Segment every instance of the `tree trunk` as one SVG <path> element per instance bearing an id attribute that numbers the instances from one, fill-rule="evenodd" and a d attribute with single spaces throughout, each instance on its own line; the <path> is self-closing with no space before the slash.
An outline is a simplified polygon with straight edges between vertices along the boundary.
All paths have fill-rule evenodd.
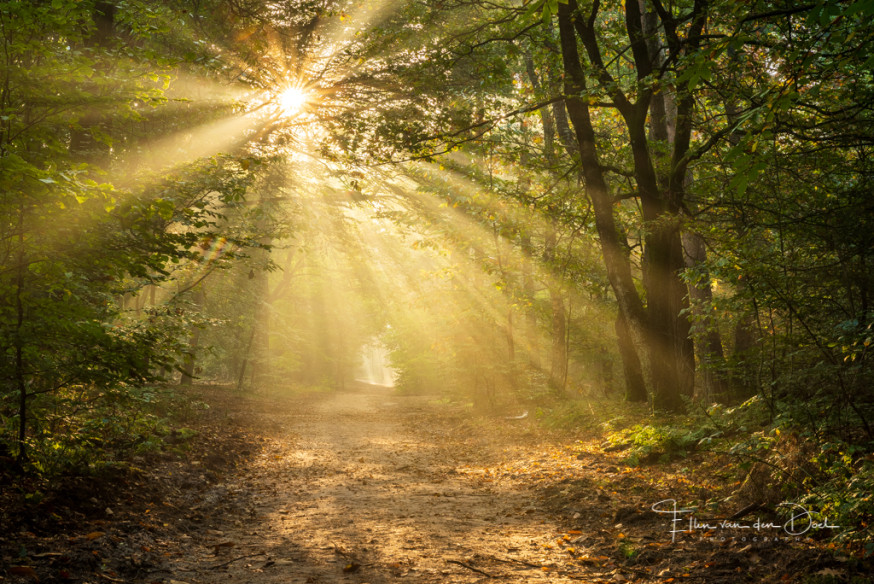
<path id="1" fill-rule="evenodd" d="M 570 4 L 558 3 L 559 30 L 565 76 L 565 103 L 575 134 L 580 156 L 586 191 L 591 201 L 608 279 L 627 327 L 632 343 L 626 346 L 638 351 L 648 348 L 645 339 L 647 324 L 644 308 L 634 283 L 627 249 L 621 245 L 621 238 L 613 213 L 613 204 L 598 157 L 595 132 L 591 119 L 588 101 L 579 97 L 586 93 L 586 79 L 581 66 L 574 30 L 572 8 Z M 627 351 L 621 351 L 624 360 L 623 370 L 635 371 L 635 361 Z"/>
<path id="2" fill-rule="evenodd" d="M 691 300 L 691 313 L 701 332 L 692 335 L 695 345 L 695 352 L 700 364 L 698 370 L 701 380 L 697 387 L 696 397 L 708 402 L 719 399 L 725 392 L 725 385 L 716 368 L 724 362 L 724 354 L 720 335 L 711 318 L 708 309 L 712 304 L 713 295 L 709 276 L 705 275 L 702 282 L 689 284 L 688 288 Z M 688 268 L 700 266 L 706 260 L 706 250 L 703 238 L 695 233 L 687 232 L 683 234 L 685 255 Z"/>
<path id="3" fill-rule="evenodd" d="M 15 356 L 14 377 L 19 400 L 18 409 L 19 418 L 18 423 L 18 452 L 17 457 L 19 464 L 27 461 L 28 457 L 26 441 L 28 415 L 27 402 L 28 398 L 24 354 L 24 325 L 26 318 L 25 306 L 22 297 L 25 292 L 25 275 L 27 268 L 27 258 L 25 250 L 25 239 L 24 224 L 25 208 L 22 203 L 18 209 L 17 263 L 15 308 L 16 312 L 16 323 L 14 339 Z"/>
<path id="4" fill-rule="evenodd" d="M 551 341 L 549 387 L 558 393 L 564 393 L 567 375 L 567 322 L 564 296 L 558 278 L 550 278 L 548 285 L 551 313 Z M 555 226 L 550 225 L 545 236 L 544 262 L 549 269 L 554 268 L 557 242 Z"/>
<path id="5" fill-rule="evenodd" d="M 615 323 L 615 329 L 617 337 L 626 389 L 626 400 L 630 402 L 645 402 L 648 398 L 647 391 L 640 360 L 634 346 L 633 340 L 625 316 L 619 310 Z"/>
<path id="6" fill-rule="evenodd" d="M 681 394 L 691 397 L 694 390 L 694 345 L 690 339 L 691 326 L 688 319 L 680 316 L 680 311 L 688 307 L 685 287 L 679 279 L 679 272 L 688 265 L 682 253 L 682 238 L 679 222 L 683 193 L 671 193 L 671 172 L 651 175 L 649 169 L 653 167 L 652 159 L 656 158 L 658 166 L 671 168 L 672 160 L 671 145 L 676 143 L 677 108 L 673 95 L 664 90 L 658 90 L 651 96 L 649 106 L 649 133 L 652 144 L 638 143 L 639 152 L 635 152 L 635 166 L 642 165 L 646 170 L 643 179 L 653 203 L 647 220 L 657 226 L 653 238 L 646 243 L 644 279 L 648 300 L 656 287 L 656 302 L 649 302 L 651 333 L 655 347 L 665 344 L 664 358 L 673 362 L 654 378 L 655 403 L 667 409 L 676 409 L 681 403 L 672 388 L 676 386 Z M 662 67 L 663 56 L 658 33 L 658 15 L 653 11 L 646 11 L 644 0 L 638 0 L 646 57 L 637 54 L 635 58 L 646 58 L 652 70 Z M 668 192 L 667 205 L 660 204 L 664 190 Z M 676 196 L 675 205 L 671 205 L 671 194 Z M 668 216 L 677 218 L 676 222 L 666 220 Z M 684 176 L 681 182 L 684 186 L 688 176 Z M 653 263 L 648 265 L 647 259 L 654 259 Z"/>
<path id="7" fill-rule="evenodd" d="M 527 234 L 522 237 L 522 263 L 521 267 L 524 298 L 528 304 L 525 314 L 525 333 L 527 358 L 530 365 L 536 369 L 540 369 L 540 352 L 537 315 L 535 309 L 535 290 L 530 255 L 532 246 L 530 238 Z"/>
<path id="8" fill-rule="evenodd" d="M 195 327 L 192 332 L 189 344 L 189 350 L 185 355 L 183 359 L 182 375 L 180 381 L 180 385 L 185 386 L 190 386 L 195 378 L 196 372 L 196 353 L 199 347 L 199 339 L 201 331 L 200 327 Z M 192 293 L 192 303 L 198 308 L 203 305 L 204 293 L 200 284 Z"/>
<path id="9" fill-rule="evenodd" d="M 258 389 L 266 384 L 270 374 L 269 345 L 271 306 L 269 302 L 268 274 L 267 270 L 257 270 L 253 279 L 253 290 L 255 306 L 255 312 L 253 320 L 253 340 L 248 357 L 250 362 L 251 382 L 253 389 Z"/>
<path id="10" fill-rule="evenodd" d="M 674 220 L 671 225 L 653 226 L 651 232 L 645 239 L 644 268 L 644 287 L 647 293 L 647 309 L 649 328 L 648 341 L 650 356 L 654 408 L 675 411 L 683 410 L 681 395 L 692 395 L 692 382 L 687 365 L 689 330 L 688 320 L 680 317 L 681 311 L 687 308 L 685 287 L 677 275 L 683 266 L 682 247 L 680 243 L 679 227 Z"/>

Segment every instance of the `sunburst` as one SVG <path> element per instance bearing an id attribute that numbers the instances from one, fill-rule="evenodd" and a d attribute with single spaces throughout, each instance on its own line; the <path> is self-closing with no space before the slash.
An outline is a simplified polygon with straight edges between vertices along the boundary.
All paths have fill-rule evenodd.
<path id="1" fill-rule="evenodd" d="M 301 112 L 307 104 L 310 98 L 309 93 L 301 87 L 290 86 L 277 95 L 276 100 L 280 111 L 283 116 L 292 117 Z"/>

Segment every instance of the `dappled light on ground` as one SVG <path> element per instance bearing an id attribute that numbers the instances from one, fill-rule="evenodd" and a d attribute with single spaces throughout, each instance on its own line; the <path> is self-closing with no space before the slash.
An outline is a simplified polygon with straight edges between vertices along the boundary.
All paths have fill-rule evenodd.
<path id="1" fill-rule="evenodd" d="M 671 578 L 723 583 L 734 582 L 743 574 L 760 581 L 779 581 L 816 567 L 815 552 L 822 544 L 812 539 L 750 543 L 744 531 L 714 528 L 672 536 L 669 517 L 652 512 L 653 503 L 669 498 L 687 499 L 699 496 L 703 476 L 719 469 L 704 460 L 682 462 L 702 466 L 691 474 L 679 465 L 661 469 L 626 466 L 618 454 L 605 454 L 593 440 L 557 441 L 529 421 L 472 416 L 468 409 L 430 396 L 405 396 L 377 386 L 356 383 L 345 392 L 251 399 L 236 404 L 248 425 L 257 423 L 263 430 L 260 450 L 234 471 L 199 489 L 191 512 L 179 512 L 197 518 L 199 528 L 173 544 L 173 552 L 152 574 L 193 582 L 252 582 L 305 584 L 315 582 L 383 583 L 405 581 L 466 584 L 494 578 L 506 582 L 664 582 Z M 798 563 L 775 574 L 759 554 Z"/>
<path id="2" fill-rule="evenodd" d="M 473 582 L 490 571 L 517 582 L 547 579 L 564 558 L 546 548 L 561 528 L 544 518 L 532 493 L 485 484 L 481 478 L 470 479 L 470 466 L 498 454 L 493 445 L 456 443 L 452 425 L 464 422 L 457 418 L 426 428 L 423 423 L 431 420 L 432 398 L 400 396 L 374 386 L 358 386 L 353 390 L 309 401 L 305 412 L 276 414 L 293 434 L 280 435 L 240 477 L 252 494 L 251 518 L 222 531 L 217 540 L 233 541 L 234 548 L 216 558 L 208 550 L 217 543 L 204 542 L 204 566 L 213 564 L 226 557 L 263 553 L 226 568 L 231 579 L 242 581 L 256 571 L 260 582 L 288 582 L 327 581 L 334 578 L 357 582 L 385 582 L 408 577 L 420 582 Z M 176 569 L 202 569 L 188 560 L 182 560 Z"/>

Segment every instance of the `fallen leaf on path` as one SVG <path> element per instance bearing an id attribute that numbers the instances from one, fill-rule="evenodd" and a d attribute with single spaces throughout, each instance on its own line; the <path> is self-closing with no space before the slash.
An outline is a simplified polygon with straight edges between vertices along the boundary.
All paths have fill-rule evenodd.
<path id="1" fill-rule="evenodd" d="M 8 569 L 7 572 L 12 575 L 27 577 L 31 578 L 39 583 L 39 578 L 37 574 L 34 569 L 28 566 L 16 566 Z"/>
<path id="2" fill-rule="evenodd" d="M 105 535 L 105 532 L 97 531 L 89 533 L 85 536 L 87 540 L 92 540 L 96 539 Z"/>

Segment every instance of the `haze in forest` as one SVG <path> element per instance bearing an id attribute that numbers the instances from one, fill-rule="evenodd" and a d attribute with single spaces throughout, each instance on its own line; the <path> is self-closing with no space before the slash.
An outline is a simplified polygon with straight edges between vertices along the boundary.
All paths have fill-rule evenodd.
<path id="1" fill-rule="evenodd" d="M 647 458 L 640 444 L 657 441 L 667 457 L 710 447 L 729 457 L 739 485 L 752 485 L 765 467 L 777 469 L 762 487 L 762 506 L 804 497 L 851 528 L 840 541 L 871 554 L 872 386 L 874 208 L 871 204 L 874 7 L 872 0 L 815 0 L 809 3 L 660 0 L 387 1 L 305 0 L 54 0 L 47 2 L 0 2 L 0 77 L 0 453 L 18 471 L 46 477 L 154 448 L 171 432 L 153 420 L 166 392 L 211 385 L 252 397 L 343 392 L 367 382 L 392 395 L 425 396 L 475 415 L 505 419 L 527 412 L 545 426 L 634 434 L 620 440 L 636 462 Z"/>

